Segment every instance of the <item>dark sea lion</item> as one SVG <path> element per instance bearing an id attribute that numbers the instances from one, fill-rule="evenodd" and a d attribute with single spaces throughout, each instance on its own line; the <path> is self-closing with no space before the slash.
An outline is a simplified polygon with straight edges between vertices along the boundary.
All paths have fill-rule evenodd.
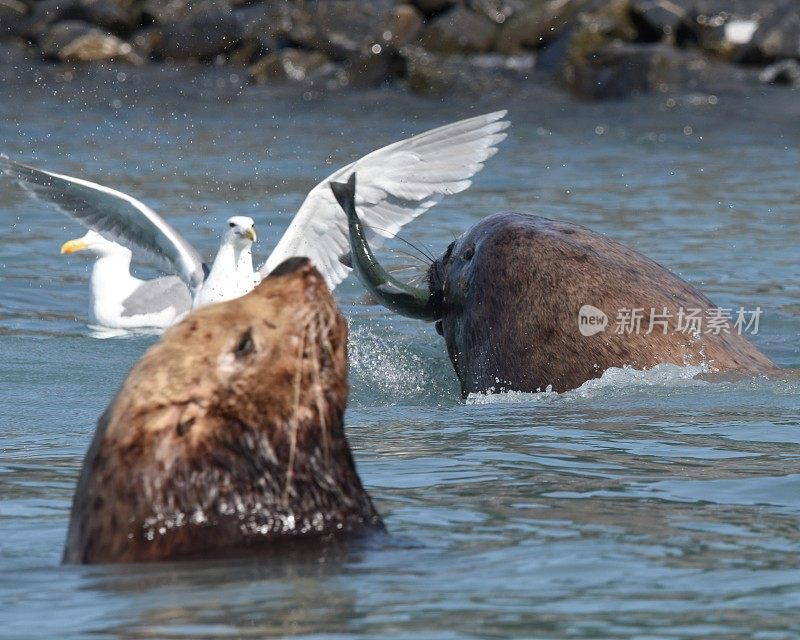
<path id="1" fill-rule="evenodd" d="M 74 500 L 63 561 L 74 563 L 125 562 L 214 554 L 244 548 L 267 547 L 283 540 L 384 530 L 383 524 L 357 474 L 343 428 L 343 414 L 347 398 L 347 326 L 321 276 L 306 258 L 285 261 L 252 292 L 238 299 L 200 309 L 169 330 L 133 368 L 102 417 L 82 469 Z"/>
<path id="2" fill-rule="evenodd" d="M 483 219 L 455 241 L 428 271 L 428 288 L 413 288 L 394 279 L 380 267 L 368 246 L 354 205 L 354 175 L 348 183 L 330 185 L 349 218 L 352 263 L 364 285 L 383 305 L 403 315 L 433 321 L 446 342 L 449 355 L 461 383 L 462 394 L 508 390 L 531 391 L 550 389 L 560 392 L 578 387 L 611 367 L 649 368 L 661 363 L 706 364 L 711 371 L 764 372 L 775 368 L 774 364 L 726 321 L 718 333 L 691 330 L 687 315 L 698 310 L 701 318 L 715 313 L 713 303 L 693 287 L 652 260 L 604 236 L 575 224 L 515 213 L 499 213 Z M 642 309 L 636 332 L 631 312 L 630 331 L 617 332 L 603 324 L 626 310 Z M 596 326 L 580 326 L 581 317 L 588 317 Z"/>

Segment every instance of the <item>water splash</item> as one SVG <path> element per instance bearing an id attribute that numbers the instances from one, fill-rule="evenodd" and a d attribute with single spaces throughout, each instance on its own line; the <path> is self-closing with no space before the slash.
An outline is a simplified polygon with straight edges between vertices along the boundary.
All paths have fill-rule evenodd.
<path id="1" fill-rule="evenodd" d="M 562 401 L 595 397 L 607 394 L 611 390 L 633 387 L 680 387 L 688 385 L 701 385 L 709 383 L 694 379 L 697 375 L 708 372 L 707 365 L 690 365 L 680 366 L 670 363 L 663 363 L 647 370 L 638 370 L 628 366 L 620 368 L 613 367 L 606 370 L 600 378 L 588 380 L 578 388 L 558 394 L 549 387 L 543 392 L 504 391 L 497 393 L 471 393 L 465 403 L 472 405 L 508 404 Z"/>

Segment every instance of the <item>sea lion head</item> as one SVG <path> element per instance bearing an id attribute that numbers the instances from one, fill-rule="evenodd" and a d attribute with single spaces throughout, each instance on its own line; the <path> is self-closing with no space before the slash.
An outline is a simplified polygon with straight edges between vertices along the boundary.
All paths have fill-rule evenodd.
<path id="1" fill-rule="evenodd" d="M 112 403 L 101 418 L 76 491 L 64 558 L 70 562 L 103 562 L 141 560 L 204 554 L 265 544 L 281 539 L 381 530 L 382 523 L 358 477 L 341 423 L 347 397 L 347 327 L 322 277 L 306 258 L 285 261 L 248 295 L 197 310 L 166 333 L 133 368 Z"/>
<path id="2" fill-rule="evenodd" d="M 369 291 L 383 306 L 409 317 L 432 321 L 445 340 L 450 358 L 460 382 L 463 397 L 476 392 L 570 390 L 614 367 L 646 369 L 665 362 L 681 365 L 701 365 L 713 371 L 732 370 L 759 372 L 770 370 L 775 365 L 728 323 L 721 332 L 690 332 L 681 323 L 682 312 L 713 313 L 713 303 L 678 276 L 641 254 L 578 224 L 511 212 L 489 214 L 452 243 L 428 270 L 428 287 L 412 287 L 393 278 L 376 262 L 355 209 L 353 178 L 347 183 L 330 185 L 348 217 L 352 266 Z M 579 323 L 588 308 L 600 322 L 588 330 Z M 626 312 L 640 314 L 636 324 L 624 324 Z"/>

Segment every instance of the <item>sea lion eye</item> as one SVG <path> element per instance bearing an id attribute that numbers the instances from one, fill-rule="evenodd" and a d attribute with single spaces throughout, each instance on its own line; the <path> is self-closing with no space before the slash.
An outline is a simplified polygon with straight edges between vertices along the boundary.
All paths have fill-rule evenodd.
<path id="1" fill-rule="evenodd" d="M 467 261 L 471 260 L 474 255 L 475 251 L 474 246 L 471 246 L 466 249 L 462 255 L 462 258 L 466 261 Z"/>
<path id="2" fill-rule="evenodd" d="M 252 328 L 249 328 L 243 335 L 235 350 L 236 357 L 243 357 L 255 351 L 255 345 L 252 336 Z"/>

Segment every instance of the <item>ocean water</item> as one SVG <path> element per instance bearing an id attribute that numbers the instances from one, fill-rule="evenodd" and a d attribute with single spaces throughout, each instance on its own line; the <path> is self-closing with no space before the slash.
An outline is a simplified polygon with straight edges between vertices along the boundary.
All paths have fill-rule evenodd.
<path id="1" fill-rule="evenodd" d="M 351 390 L 346 430 L 362 478 L 392 534 L 385 540 L 282 557 L 81 567 L 60 565 L 73 488 L 97 418 L 134 362 L 158 337 L 143 334 L 100 338 L 86 325 L 88 259 L 57 254 L 60 244 L 84 231 L 0 178 L 0 638 L 352 638 L 796 638 L 800 633 L 800 382 L 793 376 L 710 382 L 693 378 L 694 370 L 665 365 L 648 372 L 617 370 L 570 392 L 461 397 L 441 339 L 430 325 L 392 315 L 365 302 L 363 290 L 352 276 L 335 291 L 350 324 Z M 554 90 L 533 84 L 517 94 L 431 100 L 387 90 L 326 96 L 243 86 L 236 74 L 209 69 L 151 71 L 115 67 L 66 75 L 51 67 L 6 73 L 0 86 L 0 151 L 45 168 L 93 179 L 134 195 L 157 209 L 208 258 L 214 253 L 221 224 L 230 215 L 252 215 L 260 232 L 256 254 L 265 258 L 311 187 L 330 172 L 381 145 L 459 118 L 508 107 L 510 135 L 468 191 L 449 198 L 404 231 L 404 238 L 438 255 L 454 237 L 490 212 L 516 210 L 582 223 L 640 250 L 697 286 L 722 307 L 763 309 L 756 343 L 784 369 L 800 368 L 800 104 L 797 91 L 776 88 L 750 94 L 653 96 L 602 105 L 572 102 Z M 389 261 L 410 262 L 399 242 L 382 253 Z M 152 265 L 141 263 L 137 272 L 152 275 Z"/>

